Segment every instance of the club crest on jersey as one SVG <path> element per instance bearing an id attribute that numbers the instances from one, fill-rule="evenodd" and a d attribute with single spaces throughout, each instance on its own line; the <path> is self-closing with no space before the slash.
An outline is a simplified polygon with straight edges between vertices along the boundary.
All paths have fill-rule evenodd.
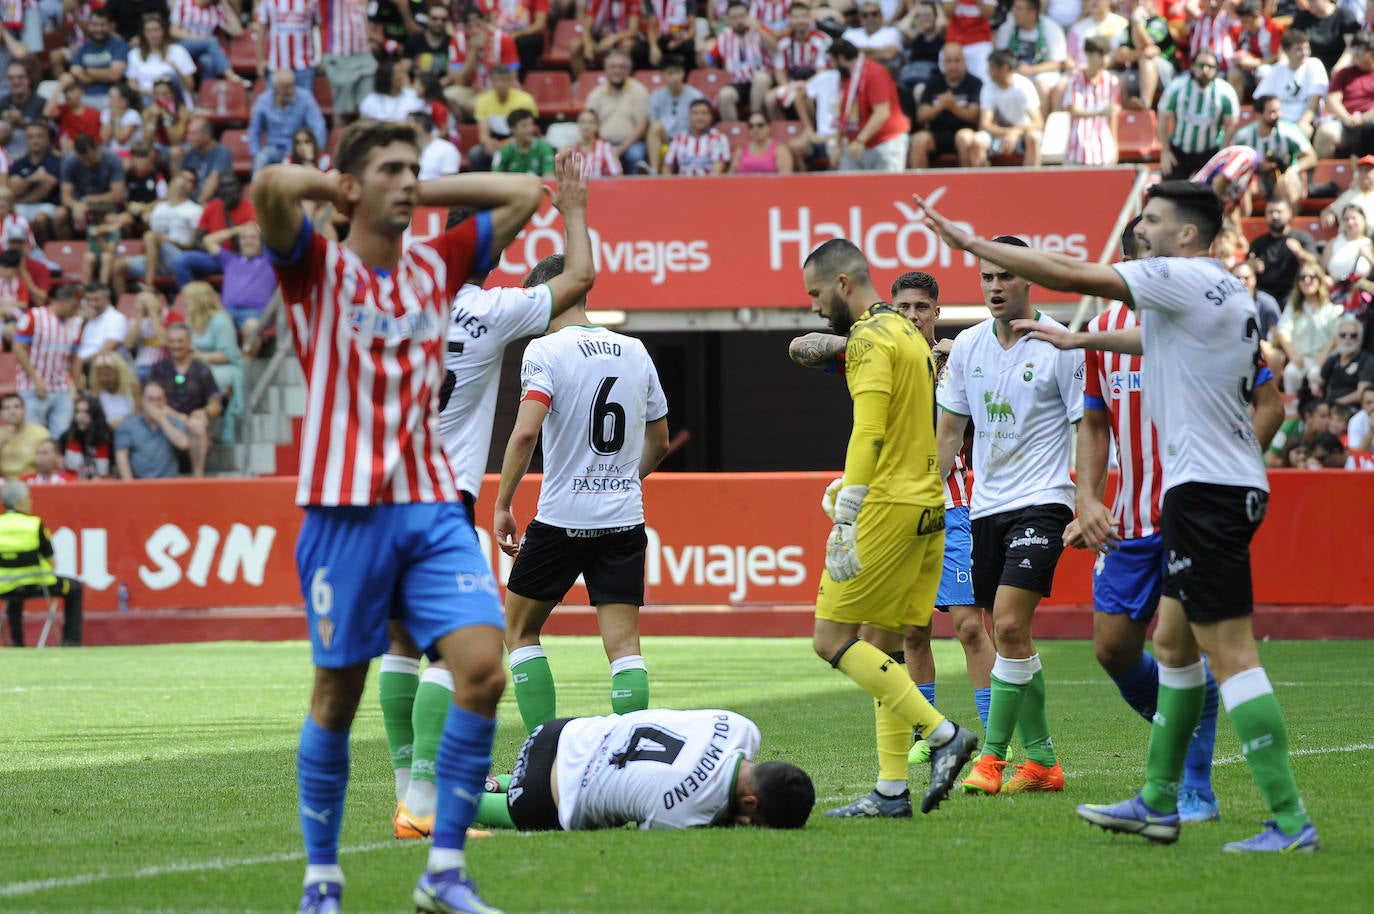
<path id="1" fill-rule="evenodd" d="M 1023 369 L 1022 380 L 1029 383 L 1034 379 L 1034 363 L 1027 362 Z"/>

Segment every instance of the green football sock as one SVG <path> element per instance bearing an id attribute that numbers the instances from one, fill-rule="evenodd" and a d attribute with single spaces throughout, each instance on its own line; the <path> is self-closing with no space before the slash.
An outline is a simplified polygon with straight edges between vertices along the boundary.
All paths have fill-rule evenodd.
<path id="1" fill-rule="evenodd" d="M 1038 653 L 1031 658 L 1037 667 L 1030 681 L 1026 686 L 1019 710 L 1016 729 L 1019 733 L 1027 759 L 1052 768 L 1056 760 L 1046 712 L 1046 689 L 1043 671 L 1039 667 Z"/>
<path id="2" fill-rule="evenodd" d="M 379 698 L 393 769 L 397 771 L 396 795 L 398 800 L 402 799 L 409 781 L 412 762 L 414 735 L 412 723 L 412 709 L 419 682 L 419 661 L 408 657 L 389 654 L 382 657 L 379 679 Z"/>
<path id="3" fill-rule="evenodd" d="M 1022 705 L 1030 681 L 1033 675 L 1031 658 L 1021 659 L 1008 658 L 997 654 L 991 678 L 991 699 L 984 744 L 981 755 L 992 755 L 999 759 L 1006 759 L 1008 747 L 1017 727 Z"/>
<path id="4" fill-rule="evenodd" d="M 623 714 L 649 708 L 649 680 L 642 655 L 628 655 L 611 662 L 611 706 L 614 714 Z"/>
<path id="5" fill-rule="evenodd" d="M 1296 834 L 1310 821 L 1299 793 L 1288 756 L 1288 738 L 1283 716 L 1264 669 L 1254 668 L 1236 675 L 1221 685 L 1221 696 L 1240 742 L 1242 751 L 1256 783 L 1280 830 L 1289 835 Z"/>
<path id="6" fill-rule="evenodd" d="M 1159 684 L 1156 710 L 1152 723 L 1146 764 L 1146 782 L 1141 792 L 1142 801 L 1157 812 L 1166 813 L 1176 811 L 1178 792 L 1189 744 L 1200 717 L 1205 697 L 1205 675 L 1201 661 L 1186 668 L 1170 668 L 1160 664 L 1158 668 Z"/>
<path id="7" fill-rule="evenodd" d="M 527 732 L 532 732 L 534 728 L 556 718 L 556 690 L 549 663 L 541 648 L 519 648 L 511 654 L 511 671 L 517 705 Z M 538 653 L 522 657 L 518 656 L 527 649 Z"/>
<path id="8" fill-rule="evenodd" d="M 499 793 L 483 793 L 479 799 L 478 805 L 474 818 L 474 824 L 480 827 L 513 829 L 515 827 L 510 815 L 507 803 L 507 792 Z"/>
<path id="9" fill-rule="evenodd" d="M 412 781 L 436 782 L 435 761 L 444 726 L 450 709 L 453 704 L 452 674 L 431 667 L 426 672 L 415 695 L 413 718 L 415 737 L 414 757 L 412 763 Z M 417 815 L 428 814 L 411 809 Z"/>

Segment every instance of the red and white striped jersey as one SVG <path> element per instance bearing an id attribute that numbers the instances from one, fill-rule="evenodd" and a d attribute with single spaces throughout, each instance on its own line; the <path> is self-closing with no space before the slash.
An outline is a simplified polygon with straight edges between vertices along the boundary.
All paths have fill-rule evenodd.
<path id="1" fill-rule="evenodd" d="M 1118 534 L 1125 539 L 1134 539 L 1153 534 L 1158 528 L 1163 478 L 1158 452 L 1157 434 L 1152 422 L 1145 418 L 1142 400 L 1142 359 L 1138 356 L 1106 352 L 1086 351 L 1085 409 L 1100 409 L 1107 412 L 1117 451 L 1120 481 L 1112 511 L 1119 517 Z M 1088 323 L 1087 330 L 1092 333 L 1140 326 L 1136 313 L 1122 304 L 1115 304 Z"/>
<path id="2" fill-rule="evenodd" d="M 1236 50 L 1245 52 L 1263 60 L 1274 60 L 1279 52 L 1283 35 L 1285 30 L 1283 26 L 1268 17 L 1261 16 L 1261 26 L 1254 34 L 1246 32 L 1242 23 L 1237 20 L 1232 28 L 1232 39 Z"/>
<path id="3" fill-rule="evenodd" d="M 217 29 L 225 27 L 226 21 L 224 10 L 217 0 L 208 6 L 201 6 L 194 0 L 174 0 L 170 16 L 170 24 L 196 37 L 208 39 L 214 36 Z"/>
<path id="4" fill-rule="evenodd" d="M 586 8 L 594 37 L 600 38 L 626 31 L 631 17 L 640 15 L 641 0 L 587 0 Z"/>
<path id="5" fill-rule="evenodd" d="M 322 54 L 349 56 L 371 54 L 368 32 L 367 0 L 324 0 L 320 8 Z"/>
<path id="6" fill-rule="evenodd" d="M 254 17 L 258 27 L 267 33 L 267 69 L 272 72 L 281 69 L 298 70 L 316 66 L 313 29 L 319 22 L 319 11 L 315 0 L 262 0 L 256 7 Z"/>
<path id="7" fill-rule="evenodd" d="M 1117 144 L 1111 129 L 1110 108 L 1120 106 L 1120 89 L 1117 77 L 1104 68 L 1090 81 L 1083 70 L 1077 71 L 1070 77 L 1063 107 L 1102 113 L 1087 117 L 1072 117 L 1066 156 L 1067 161 L 1074 164 L 1095 165 L 1115 164 L 1117 157 Z"/>
<path id="8" fill-rule="evenodd" d="M 297 504 L 329 506 L 448 501 L 458 498 L 452 470 L 444 454 L 437 419 L 450 306 L 467 275 L 490 266 L 490 214 L 483 212 L 435 238 L 406 246 L 394 271 L 370 270 L 353 250 L 323 238 L 307 223 L 293 257 L 273 260 L 307 382 L 306 411 L 301 433 Z"/>
<path id="9" fill-rule="evenodd" d="M 0 301 L 13 303 L 5 306 L 6 313 L 2 315 L 7 319 L 21 309 L 26 309 L 30 300 L 28 287 L 18 275 L 11 278 L 0 277 Z"/>
<path id="10" fill-rule="evenodd" d="M 956 507 L 968 507 L 971 502 L 974 478 L 972 469 L 968 464 L 962 448 L 956 455 L 950 471 L 945 480 L 945 509 Z"/>
<path id="11" fill-rule="evenodd" d="M 695 29 L 694 17 L 689 15 L 687 0 L 647 0 L 646 11 L 655 22 L 660 36 L 676 38 Z"/>
<path id="12" fill-rule="evenodd" d="M 749 15 L 775 35 L 781 34 L 787 27 L 790 6 L 793 0 L 751 0 L 749 7 Z"/>
<path id="13" fill-rule="evenodd" d="M 1190 26 L 1189 59 L 1195 59 L 1202 51 L 1211 51 L 1217 56 L 1220 69 L 1219 77 L 1224 74 L 1230 59 L 1236 50 L 1231 28 L 1237 24 L 1237 20 L 1223 10 L 1214 16 L 1202 16 L 1194 20 Z"/>
<path id="14" fill-rule="evenodd" d="M 493 30 L 489 35 L 483 52 L 476 65 L 470 86 L 477 89 L 489 88 L 489 72 L 492 67 L 503 64 L 516 72 L 519 68 L 519 58 L 513 37 L 509 34 Z M 457 31 L 450 39 L 449 54 L 449 63 L 450 71 L 455 72 L 463 68 L 467 55 L 467 36 L 465 28 Z"/>
<path id="15" fill-rule="evenodd" d="M 747 32 L 743 37 L 728 28 L 717 37 L 715 47 L 715 55 L 721 67 L 726 70 L 732 83 L 737 84 L 750 83 L 758 72 L 771 72 L 769 57 L 759 34 L 754 31 Z"/>
<path id="16" fill-rule="evenodd" d="M 579 145 L 578 149 L 583 153 L 589 176 L 593 178 L 624 175 L 623 168 L 619 158 L 611 144 L 607 140 L 596 139 L 591 149 Z"/>
<path id="17" fill-rule="evenodd" d="M 789 74 L 798 71 L 820 71 L 828 66 L 828 58 L 826 52 L 831 42 L 829 36 L 813 28 L 803 40 L 799 40 L 789 32 L 780 37 L 774 57 L 774 68 Z"/>
<path id="18" fill-rule="evenodd" d="M 729 163 L 731 156 L 729 141 L 724 134 L 714 128 L 701 135 L 685 132 L 677 135 L 672 139 L 664 161 L 667 166 L 676 166 L 678 176 L 707 176 L 713 174 L 712 165 L 718 162 Z"/>
<path id="19" fill-rule="evenodd" d="M 23 216 L 16 213 L 12 213 L 0 221 L 0 238 L 7 237 L 10 230 L 15 227 L 22 228 L 27 235 L 31 250 L 37 250 L 38 246 L 29 221 Z"/>
<path id="20" fill-rule="evenodd" d="M 63 321 L 54 316 L 48 307 L 29 308 L 20 318 L 15 329 L 15 340 L 27 346 L 30 364 L 50 391 L 67 391 L 71 385 L 70 369 L 72 353 L 76 351 L 81 333 L 81 320 L 75 316 Z M 34 384 L 24 371 L 16 373 L 15 386 L 17 391 L 31 391 Z"/>
<path id="21" fill-rule="evenodd" d="M 956 0 L 946 27 L 946 41 L 967 46 L 972 44 L 991 43 L 992 38 L 990 21 L 983 12 L 978 0 Z"/>

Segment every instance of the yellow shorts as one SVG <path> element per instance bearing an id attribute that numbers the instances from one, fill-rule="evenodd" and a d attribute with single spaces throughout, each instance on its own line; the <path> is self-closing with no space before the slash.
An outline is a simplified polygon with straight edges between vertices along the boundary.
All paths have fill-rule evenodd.
<path id="1" fill-rule="evenodd" d="M 908 626 L 929 624 L 942 572 L 944 544 L 944 507 L 877 503 L 864 505 L 857 522 L 857 553 L 862 567 L 856 578 L 836 583 L 823 571 L 817 598 L 816 618 L 846 624 L 866 624 L 892 631 L 904 631 Z"/>

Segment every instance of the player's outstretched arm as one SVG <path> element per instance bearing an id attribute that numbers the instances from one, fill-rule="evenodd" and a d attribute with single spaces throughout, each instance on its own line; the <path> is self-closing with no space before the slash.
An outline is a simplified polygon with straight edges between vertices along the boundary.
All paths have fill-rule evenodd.
<path id="1" fill-rule="evenodd" d="M 646 424 L 644 446 L 641 456 L 639 467 L 639 478 L 642 480 L 655 470 L 667 454 L 670 442 L 666 416 L 655 421 Z"/>
<path id="2" fill-rule="evenodd" d="M 290 255 L 294 250 L 300 235 L 304 217 L 301 204 L 306 201 L 331 202 L 343 212 L 348 212 L 347 184 L 351 180 L 337 171 L 323 172 L 311 166 L 282 164 L 269 166 L 256 173 L 250 191 L 257 222 L 269 250 L 283 257 Z"/>
<path id="3" fill-rule="evenodd" d="M 1063 255 L 992 241 L 975 236 L 935 210 L 919 195 L 913 195 L 913 199 L 922 214 L 921 221 L 936 232 L 953 248 L 967 251 L 982 259 L 998 264 L 1018 276 L 1050 289 L 1094 295 L 1113 300 L 1129 301 L 1129 291 L 1125 282 L 1114 269 L 1106 265 L 1082 262 Z"/>
<path id="4" fill-rule="evenodd" d="M 419 183 L 417 201 L 419 205 L 445 208 L 460 207 L 490 211 L 493 231 L 492 247 L 493 257 L 513 240 L 537 210 L 543 198 L 543 187 L 538 177 L 533 175 L 480 173 L 444 176 Z"/>
<path id="5" fill-rule="evenodd" d="M 586 213 L 589 194 L 589 179 L 584 156 L 571 149 L 564 149 L 555 158 L 556 187 L 551 201 L 563 216 L 566 235 L 564 270 L 548 282 L 553 301 L 552 316 L 556 316 L 583 300 L 593 286 L 596 274 Z"/>
<path id="6" fill-rule="evenodd" d="M 1271 442 L 1284 420 L 1284 408 L 1283 399 L 1276 379 L 1272 376 L 1268 381 L 1256 387 L 1252 393 L 1252 403 L 1254 410 L 1252 417 L 1252 424 L 1262 453 L 1267 452 Z"/>
<path id="7" fill-rule="evenodd" d="M 548 404 L 541 399 L 530 397 L 521 401 L 513 429 L 503 459 L 493 525 L 493 534 L 500 549 L 508 556 L 515 556 L 519 549 L 517 527 L 511 506 L 515 492 L 528 469 L 543 421 L 548 412 Z"/>
<path id="8" fill-rule="evenodd" d="M 795 362 L 806 367 L 821 369 L 826 367 L 830 362 L 845 352 L 848 339 L 839 335 L 823 332 L 813 332 L 793 339 L 789 345 L 789 357 Z"/>
<path id="9" fill-rule="evenodd" d="M 937 449 L 940 477 L 943 480 L 947 478 L 953 466 L 955 458 L 963 445 L 965 429 L 969 418 L 941 409 L 937 429 Z"/>
<path id="10" fill-rule="evenodd" d="M 1113 352 L 1136 355 L 1144 355 L 1140 326 L 1116 330 L 1094 332 L 1080 331 L 1075 332 L 1050 324 L 1045 324 L 1033 319 L 1017 319 L 1010 322 L 1014 330 L 1027 331 L 1029 339 L 1045 341 L 1061 350 L 1084 349 Z"/>

